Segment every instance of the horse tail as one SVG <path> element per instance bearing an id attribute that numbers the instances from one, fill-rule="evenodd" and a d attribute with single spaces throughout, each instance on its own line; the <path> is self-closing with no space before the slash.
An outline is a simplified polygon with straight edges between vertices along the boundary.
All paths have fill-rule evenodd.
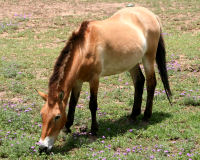
<path id="1" fill-rule="evenodd" d="M 166 64 L 166 53 L 164 41 L 162 34 L 163 33 L 160 33 L 160 37 L 159 39 L 157 51 L 156 56 L 156 61 L 159 72 L 162 82 L 164 86 L 165 91 L 170 104 L 172 105 L 171 100 L 172 93 L 171 92 L 168 79 L 168 76 Z"/>

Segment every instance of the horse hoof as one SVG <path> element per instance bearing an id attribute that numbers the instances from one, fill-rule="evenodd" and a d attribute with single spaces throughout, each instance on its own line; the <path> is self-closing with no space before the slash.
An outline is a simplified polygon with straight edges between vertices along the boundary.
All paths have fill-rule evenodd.
<path id="1" fill-rule="evenodd" d="M 95 129 L 91 129 L 91 135 L 93 136 L 97 136 L 98 128 L 93 128 Z"/>
<path id="2" fill-rule="evenodd" d="M 140 124 L 140 125 L 145 126 L 147 126 L 149 123 L 149 121 L 145 120 L 143 120 Z"/>
<path id="3" fill-rule="evenodd" d="M 152 112 L 148 111 L 145 111 L 144 114 L 144 116 L 142 120 L 148 122 L 150 119 L 152 115 Z"/>
<path id="4" fill-rule="evenodd" d="M 91 134 L 95 136 L 97 136 L 98 128 L 98 124 L 96 122 L 96 124 L 91 126 Z"/>
<path id="5" fill-rule="evenodd" d="M 97 136 L 97 132 L 93 131 L 91 131 L 91 135 L 95 137 Z"/>
<path id="6" fill-rule="evenodd" d="M 146 117 L 144 116 L 142 120 L 142 121 L 147 123 L 148 121 L 149 123 L 150 117 Z"/>
<path id="7" fill-rule="evenodd" d="M 71 133 L 72 132 L 71 129 L 67 128 L 69 129 L 66 129 L 66 133 Z"/>
<path id="8" fill-rule="evenodd" d="M 137 116 L 130 115 L 128 118 L 129 123 L 133 123 L 137 122 Z"/>
<path id="9" fill-rule="evenodd" d="M 69 128 L 64 127 L 62 130 L 62 131 L 66 133 L 66 134 L 71 133 L 71 129 Z"/>

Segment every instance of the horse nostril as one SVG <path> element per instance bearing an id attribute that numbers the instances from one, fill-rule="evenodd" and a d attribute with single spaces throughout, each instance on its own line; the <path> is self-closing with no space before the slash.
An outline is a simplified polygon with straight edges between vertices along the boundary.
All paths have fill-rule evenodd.
<path id="1" fill-rule="evenodd" d="M 39 153 L 45 152 L 46 153 L 48 148 L 46 147 L 39 147 Z"/>

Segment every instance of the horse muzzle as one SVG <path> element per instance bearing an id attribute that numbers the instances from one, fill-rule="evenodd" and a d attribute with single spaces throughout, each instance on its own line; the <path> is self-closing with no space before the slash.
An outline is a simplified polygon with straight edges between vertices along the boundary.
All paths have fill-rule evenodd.
<path id="1" fill-rule="evenodd" d="M 53 137 L 49 137 L 49 136 L 44 139 L 45 140 L 40 139 L 39 144 L 39 152 L 49 152 L 52 148 L 55 141 L 55 138 Z"/>

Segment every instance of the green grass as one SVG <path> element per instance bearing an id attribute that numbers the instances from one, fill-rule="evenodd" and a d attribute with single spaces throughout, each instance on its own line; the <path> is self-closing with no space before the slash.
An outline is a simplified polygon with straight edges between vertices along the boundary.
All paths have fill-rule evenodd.
<path id="1" fill-rule="evenodd" d="M 34 90 L 35 88 L 46 92 L 48 88 L 48 80 L 51 74 L 56 58 L 65 44 L 63 43 L 79 23 L 87 18 L 92 19 L 102 19 L 108 16 L 106 14 L 98 16 L 96 13 L 93 18 L 93 13 L 89 11 L 86 15 L 73 15 L 65 16 L 59 15 L 55 16 L 50 19 L 18 16 L 2 19 L 0 23 L 0 108 L 0 159 L 67 159 L 72 160 L 87 159 L 126 159 L 130 160 L 153 159 L 192 159 L 199 160 L 200 154 L 200 84 L 199 80 L 200 74 L 199 35 L 199 1 L 192 0 L 188 1 L 184 0 L 178 1 L 166 0 L 161 2 L 157 0 L 149 1 L 131 1 L 127 0 L 126 3 L 136 3 L 149 8 L 160 16 L 163 24 L 163 30 L 166 43 L 169 78 L 173 95 L 173 103 L 172 107 L 168 102 L 158 73 L 156 73 L 158 83 L 156 89 L 152 117 L 148 125 L 142 122 L 142 114 L 133 125 L 127 120 L 127 116 L 131 113 L 134 94 L 134 88 L 130 77 L 128 73 L 101 78 L 100 83 L 98 98 L 99 109 L 97 113 L 99 125 L 99 130 L 97 138 L 95 139 L 86 133 L 90 131 L 91 119 L 88 105 L 89 101 L 88 96 L 89 88 L 87 83 L 84 84 L 76 111 L 74 124 L 72 127 L 72 134 L 65 135 L 63 132 L 59 136 L 50 155 L 42 154 L 37 153 L 38 147 L 36 143 L 39 140 L 41 132 L 41 120 L 39 112 L 44 102 Z M 122 0 L 103 0 L 97 1 L 85 0 L 81 0 L 82 5 L 87 5 L 98 2 L 109 3 L 115 2 L 120 4 Z M 34 21 L 37 27 L 48 21 L 50 23 L 49 27 L 39 29 L 32 27 L 26 27 Z M 143 97 L 142 112 L 145 108 L 146 93 L 145 89 Z M 9 4 L 18 4 L 18 1 L 10 1 Z M 56 3 L 64 1 L 59 0 Z M 48 0 L 48 4 L 52 1 Z"/>

